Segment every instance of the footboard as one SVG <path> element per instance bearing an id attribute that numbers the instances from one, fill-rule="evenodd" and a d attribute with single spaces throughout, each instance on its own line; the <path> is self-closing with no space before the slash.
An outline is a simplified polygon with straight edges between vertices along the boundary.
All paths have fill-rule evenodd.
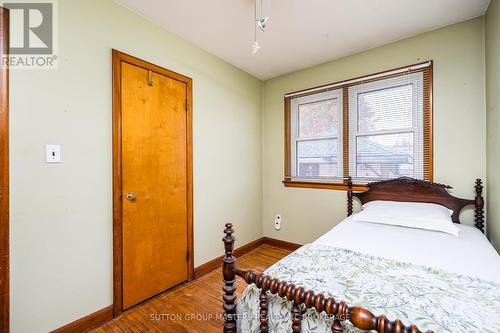
<path id="1" fill-rule="evenodd" d="M 260 333 L 269 333 L 268 316 L 268 294 L 277 295 L 292 302 L 292 323 L 290 331 L 294 333 L 301 333 L 302 310 L 299 305 L 303 305 L 308 309 L 314 309 L 319 313 L 323 312 L 335 318 L 331 329 L 333 333 L 340 333 L 344 332 L 342 322 L 348 320 L 356 327 L 363 330 L 374 330 L 381 333 L 422 333 L 415 325 L 407 327 L 399 320 L 390 321 L 383 315 L 377 316 L 362 307 L 350 306 L 342 301 L 338 301 L 331 297 L 326 297 L 321 293 L 316 295 L 310 290 L 306 290 L 302 287 L 297 287 L 293 284 L 273 278 L 267 275 L 249 270 L 247 271 L 236 268 L 236 259 L 233 255 L 234 243 L 235 239 L 233 235 L 233 224 L 226 224 L 224 232 L 225 236 L 223 240 L 225 248 L 225 255 L 223 259 L 223 272 L 224 284 L 223 288 L 224 328 L 224 333 L 236 333 L 236 276 L 240 276 L 249 284 L 253 284 L 261 290 L 259 301 Z M 430 329 L 427 333 L 433 333 Z"/>

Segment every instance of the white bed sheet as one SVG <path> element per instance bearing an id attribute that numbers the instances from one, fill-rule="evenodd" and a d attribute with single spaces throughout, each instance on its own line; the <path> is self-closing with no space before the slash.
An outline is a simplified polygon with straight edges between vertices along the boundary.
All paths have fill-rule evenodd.
<path id="1" fill-rule="evenodd" d="M 318 239 L 313 243 L 338 247 L 372 255 L 445 270 L 447 271 L 500 283 L 500 256 L 481 232 L 474 227 L 466 225 L 456 225 L 461 229 L 458 237 L 440 232 L 395 226 L 353 221 L 352 216 L 347 218 Z"/>

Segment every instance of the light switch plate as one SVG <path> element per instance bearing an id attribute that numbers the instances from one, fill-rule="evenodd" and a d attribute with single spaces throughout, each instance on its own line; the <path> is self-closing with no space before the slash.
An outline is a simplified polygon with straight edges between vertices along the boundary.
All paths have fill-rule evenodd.
<path id="1" fill-rule="evenodd" d="M 60 163 L 61 161 L 61 149 L 60 145 L 54 144 L 47 144 L 46 147 L 46 163 Z"/>

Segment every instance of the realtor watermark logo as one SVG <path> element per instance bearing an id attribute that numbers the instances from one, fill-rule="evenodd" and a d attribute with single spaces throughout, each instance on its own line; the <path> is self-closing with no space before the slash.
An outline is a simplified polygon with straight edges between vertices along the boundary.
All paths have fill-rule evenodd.
<path id="1" fill-rule="evenodd" d="M 57 67 L 57 49 L 56 0 L 39 0 L 23 1 L 12 0 L 1 3 L 3 7 L 8 8 L 10 13 L 10 40 L 9 55 L 3 54 L 1 60 L 3 64 L 8 64 L 10 68 L 35 69 L 52 69 Z"/>

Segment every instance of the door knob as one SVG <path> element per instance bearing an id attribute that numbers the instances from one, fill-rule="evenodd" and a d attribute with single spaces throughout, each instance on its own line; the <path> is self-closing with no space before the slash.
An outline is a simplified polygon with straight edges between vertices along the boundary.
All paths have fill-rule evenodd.
<path id="1" fill-rule="evenodd" d="M 136 197 L 136 193 L 132 192 L 128 192 L 127 194 L 126 192 L 126 199 L 130 201 L 135 201 L 137 196 Z"/>

